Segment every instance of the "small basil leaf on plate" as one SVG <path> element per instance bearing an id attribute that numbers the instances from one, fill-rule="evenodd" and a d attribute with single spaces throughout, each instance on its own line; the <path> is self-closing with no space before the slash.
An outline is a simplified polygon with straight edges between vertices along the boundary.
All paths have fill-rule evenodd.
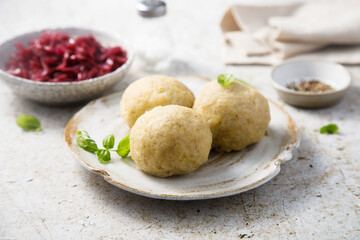
<path id="1" fill-rule="evenodd" d="M 323 134 L 327 133 L 328 134 L 333 134 L 337 132 L 338 132 L 339 129 L 337 125 L 335 124 L 330 124 L 325 126 L 324 126 L 320 129 L 320 133 Z"/>
<path id="2" fill-rule="evenodd" d="M 98 149 L 96 152 L 97 157 L 100 162 L 103 163 L 107 163 L 111 160 L 111 156 L 109 151 L 105 149 Z"/>
<path id="3" fill-rule="evenodd" d="M 83 149 L 89 152 L 94 153 L 98 150 L 98 148 L 94 140 L 90 138 L 89 134 L 86 131 L 82 130 L 81 131 L 77 131 L 77 136 L 76 141 L 77 139 L 77 144 Z"/>
<path id="4" fill-rule="evenodd" d="M 106 136 L 103 140 L 103 144 L 104 148 L 109 149 L 113 148 L 114 146 L 114 142 L 115 140 L 114 135 L 110 135 Z"/>
<path id="5" fill-rule="evenodd" d="M 116 151 L 119 156 L 123 157 L 127 157 L 130 151 L 130 136 L 128 135 L 124 137 L 119 143 Z"/>
<path id="6" fill-rule="evenodd" d="M 19 116 L 16 121 L 17 125 L 23 129 L 25 131 L 32 131 L 37 132 L 41 130 L 41 124 L 39 120 L 35 117 L 30 115 L 25 114 L 20 116 Z"/>
<path id="7" fill-rule="evenodd" d="M 234 82 L 239 82 L 244 84 L 250 86 L 248 83 L 242 80 L 235 77 L 231 74 L 220 74 L 219 76 L 218 74 L 217 80 L 219 84 L 223 86 L 227 86 L 233 83 Z"/>

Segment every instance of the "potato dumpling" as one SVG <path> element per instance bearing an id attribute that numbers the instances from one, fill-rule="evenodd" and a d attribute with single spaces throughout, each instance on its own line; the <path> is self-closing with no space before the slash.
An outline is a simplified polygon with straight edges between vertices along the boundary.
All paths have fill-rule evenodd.
<path id="1" fill-rule="evenodd" d="M 142 115 L 136 122 L 131 130 L 130 137 L 130 142 L 131 156 L 140 169 L 151 175 L 159 177 L 167 177 L 173 175 L 179 175 L 186 174 L 197 169 L 202 164 L 207 160 L 211 148 L 212 136 L 211 131 L 201 115 L 195 112 L 190 108 L 174 105 L 156 107 Z"/>
<path id="2" fill-rule="evenodd" d="M 141 78 L 129 85 L 123 94 L 120 106 L 121 115 L 129 126 L 132 127 L 138 118 L 147 111 L 157 106 L 174 105 L 180 105 L 192 108 L 194 101 L 194 95 L 186 86 L 177 80 L 171 77 L 158 75 Z"/>
<path id="3" fill-rule="evenodd" d="M 235 82 L 227 86 L 222 86 L 216 81 L 212 81 L 206 85 L 196 98 L 193 108 L 196 112 L 201 114 L 205 118 L 211 129 L 213 136 L 213 148 L 224 151 L 239 150 L 250 144 L 260 141 L 264 135 L 270 121 L 270 113 L 268 101 L 255 89 L 242 83 Z"/>

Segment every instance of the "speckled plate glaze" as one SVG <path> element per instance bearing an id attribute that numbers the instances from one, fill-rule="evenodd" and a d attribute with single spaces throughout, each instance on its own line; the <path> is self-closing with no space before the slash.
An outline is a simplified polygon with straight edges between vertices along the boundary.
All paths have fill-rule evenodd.
<path id="1" fill-rule="evenodd" d="M 239 152 L 223 153 L 211 152 L 208 161 L 195 171 L 187 175 L 164 178 L 153 177 L 141 171 L 130 157 L 122 159 L 112 152 L 112 161 L 107 164 L 102 164 L 97 160 L 96 155 L 83 150 L 76 144 L 76 130 L 87 130 L 93 139 L 100 144 L 105 136 L 109 134 L 115 134 L 116 144 L 123 137 L 128 134 L 130 130 L 120 115 L 119 105 L 123 92 L 119 92 L 93 101 L 80 110 L 68 123 L 65 130 L 65 139 L 70 149 L 86 169 L 103 176 L 106 181 L 124 190 L 137 194 L 153 198 L 179 200 L 209 199 L 233 195 L 250 190 L 267 182 L 279 173 L 281 163 L 292 158 L 292 151 L 299 146 L 300 138 L 296 127 L 290 116 L 278 105 L 270 100 L 271 121 L 265 137 L 259 143 L 254 144 Z M 201 77 L 181 77 L 177 78 L 188 86 L 196 95 L 209 80 Z"/>

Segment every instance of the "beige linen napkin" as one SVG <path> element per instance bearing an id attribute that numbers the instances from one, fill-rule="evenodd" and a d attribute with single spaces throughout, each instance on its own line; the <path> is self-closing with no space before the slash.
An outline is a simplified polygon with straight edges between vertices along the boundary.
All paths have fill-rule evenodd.
<path id="1" fill-rule="evenodd" d="M 232 6 L 225 14 L 221 22 L 221 28 L 224 34 L 224 39 L 222 49 L 222 60 L 227 64 L 268 64 L 272 65 L 277 64 L 286 59 L 313 59 L 333 61 L 345 64 L 360 64 L 360 0 L 331 0 L 302 3 L 294 3 L 279 5 L 256 6 L 244 5 L 240 5 Z"/>

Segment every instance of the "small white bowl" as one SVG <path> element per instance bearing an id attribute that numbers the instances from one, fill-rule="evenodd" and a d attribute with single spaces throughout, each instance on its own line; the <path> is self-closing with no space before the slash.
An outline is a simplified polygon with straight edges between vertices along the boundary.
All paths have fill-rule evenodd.
<path id="1" fill-rule="evenodd" d="M 316 61 L 295 61 L 293 62 L 288 62 L 275 67 L 272 72 L 273 85 L 280 97 L 287 103 L 296 106 L 308 108 L 315 108 L 331 106 L 341 100 L 344 95 L 351 84 L 351 77 L 348 71 L 341 65 L 335 63 Z M 301 81 L 305 80 L 309 81 L 314 79 L 319 80 L 319 81 L 329 85 L 334 89 L 333 91 L 317 93 L 313 92 L 300 92 L 287 88 L 287 85 L 293 83 L 299 84 Z"/>
<path id="2" fill-rule="evenodd" d="M 60 82 L 56 83 L 50 82 L 38 82 L 12 75 L 6 72 L 6 64 L 9 58 L 10 54 L 16 51 L 15 43 L 21 43 L 26 46 L 34 39 L 41 35 L 44 30 L 28 33 L 11 39 L 5 42 L 0 45 L 0 77 L 14 92 L 20 96 L 46 105 L 57 106 L 61 106 L 70 105 L 74 103 L 91 100 L 99 96 L 105 91 L 112 87 L 123 78 L 129 69 L 134 57 L 134 52 L 125 41 L 116 36 L 101 32 L 87 29 L 77 28 L 60 28 L 56 29 L 45 29 L 52 31 L 60 31 L 73 37 L 80 36 L 93 35 L 95 39 L 105 47 L 112 46 L 120 46 L 127 51 L 128 58 L 127 62 L 113 72 L 94 78 L 78 82 Z"/>

